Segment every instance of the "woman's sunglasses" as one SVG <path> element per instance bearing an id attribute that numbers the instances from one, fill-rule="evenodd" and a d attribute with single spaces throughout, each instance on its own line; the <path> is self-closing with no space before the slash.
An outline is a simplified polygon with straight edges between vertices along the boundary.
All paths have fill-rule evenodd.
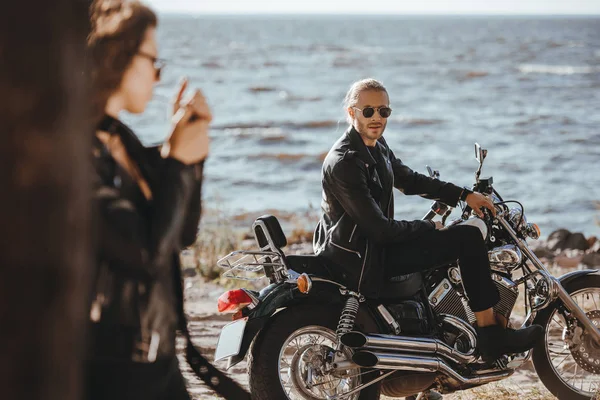
<path id="1" fill-rule="evenodd" d="M 160 78 L 162 70 L 165 66 L 165 60 L 156 57 L 146 53 L 142 52 L 138 52 L 137 54 L 151 61 L 153 64 L 155 71 L 157 80 L 160 80 Z"/>
<path id="2" fill-rule="evenodd" d="M 352 107 L 355 109 L 363 113 L 361 114 L 366 118 L 371 118 L 374 114 L 376 110 L 378 111 L 379 115 L 383 118 L 387 118 L 391 115 L 392 109 L 386 106 L 381 106 L 383 107 L 376 107 L 378 108 L 370 107 L 365 107 L 364 109 L 360 109 L 356 107 Z"/>

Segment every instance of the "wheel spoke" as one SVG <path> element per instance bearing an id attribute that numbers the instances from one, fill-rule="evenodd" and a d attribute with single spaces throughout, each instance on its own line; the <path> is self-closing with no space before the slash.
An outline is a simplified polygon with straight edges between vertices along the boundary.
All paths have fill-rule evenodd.
<path id="1" fill-rule="evenodd" d="M 588 362 L 579 352 L 580 343 L 576 340 L 574 328 L 570 326 L 570 322 L 562 317 L 555 309 L 546 323 L 546 354 L 556 377 L 566 386 L 575 392 L 587 396 L 595 394 L 600 387 L 600 375 L 588 371 L 586 366 Z M 600 309 L 598 307 L 600 296 L 600 287 L 588 287 L 570 294 L 573 301 L 591 318 L 590 314 L 595 313 L 593 317 L 597 324 Z M 563 337 L 566 331 L 569 336 L 566 343 L 578 342 L 577 346 L 566 346 Z M 586 340 L 585 330 L 579 340 Z M 591 357 L 600 357 L 600 354 L 596 355 Z M 595 352 L 596 350 L 586 350 Z"/>
<path id="2" fill-rule="evenodd" d="M 279 377 L 284 392 L 290 398 L 297 399 L 316 398 L 321 399 L 345 393 L 360 384 L 360 377 L 341 376 L 330 374 L 325 375 L 315 374 L 310 389 L 305 385 L 304 378 L 299 371 L 313 364 L 312 368 L 319 370 L 321 365 L 312 363 L 321 363 L 319 354 L 327 353 L 334 350 L 337 336 L 332 330 L 318 326 L 305 326 L 292 333 L 284 343 L 288 343 L 280 350 Z M 350 355 L 346 351 L 341 359 L 349 359 Z M 355 369 L 349 369 L 348 373 L 359 372 Z M 357 395 L 353 395 L 348 400 L 356 399 Z M 314 348 L 314 346 L 323 346 L 324 348 Z"/>
<path id="3" fill-rule="evenodd" d="M 552 321 L 556 322 L 562 329 L 564 329 L 564 325 L 558 320 L 554 319 L 558 316 L 555 314 L 552 319 Z"/>
<path id="4" fill-rule="evenodd" d="M 571 353 L 567 353 L 569 354 L 565 355 L 565 357 L 563 357 L 562 361 L 555 367 L 558 368 L 559 368 L 566 359 L 570 356 L 571 356 Z"/>

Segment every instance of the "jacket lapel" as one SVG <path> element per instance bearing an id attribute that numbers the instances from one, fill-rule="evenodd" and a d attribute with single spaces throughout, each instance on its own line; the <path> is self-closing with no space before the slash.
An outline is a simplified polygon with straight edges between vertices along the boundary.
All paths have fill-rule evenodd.
<path id="1" fill-rule="evenodd" d="M 378 200 L 381 204 L 383 189 L 383 182 L 376 169 L 377 161 L 372 155 L 358 133 L 352 125 L 348 130 L 346 134 L 349 138 L 352 149 L 357 152 L 357 155 L 360 160 L 364 162 L 368 172 L 368 183 L 374 198 Z"/>

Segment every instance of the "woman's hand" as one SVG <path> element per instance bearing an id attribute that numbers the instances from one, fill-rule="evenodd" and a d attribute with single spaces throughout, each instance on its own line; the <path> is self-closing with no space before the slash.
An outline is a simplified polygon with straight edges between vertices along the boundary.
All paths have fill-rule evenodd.
<path id="1" fill-rule="evenodd" d="M 476 215 L 477 215 L 481 218 L 485 217 L 483 213 L 480 208 L 487 208 L 495 217 L 496 211 L 494 205 L 491 199 L 477 192 L 473 192 L 467 196 L 466 201 L 467 205 L 472 208 Z"/>
<path id="2" fill-rule="evenodd" d="M 193 95 L 188 101 L 182 102 L 183 94 L 187 86 L 187 80 L 184 80 L 175 99 L 173 109 L 174 113 L 173 118 L 173 126 L 172 133 L 163 147 L 162 153 L 163 157 L 172 157 L 188 165 L 200 162 L 207 157 L 209 150 L 209 125 L 212 120 L 212 114 L 204 96 L 200 90 L 196 90 Z"/>

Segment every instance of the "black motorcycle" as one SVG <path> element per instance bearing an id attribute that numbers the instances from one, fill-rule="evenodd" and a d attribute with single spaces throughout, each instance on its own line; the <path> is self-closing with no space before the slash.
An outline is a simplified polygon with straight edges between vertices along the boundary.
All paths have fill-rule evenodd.
<path id="1" fill-rule="evenodd" d="M 218 262 L 228 271 L 224 275 L 236 279 L 268 279 L 270 284 L 259 291 L 240 289 L 226 292 L 219 298 L 219 311 L 234 313 L 234 321 L 223 328 L 216 351 L 215 360 L 228 359 L 228 368 L 244 359 L 249 350 L 249 384 L 252 398 L 261 400 L 298 399 L 324 400 L 345 399 L 375 400 L 382 394 L 395 398 L 409 396 L 432 388 L 444 394 L 471 388 L 507 378 L 531 357 L 538 375 L 546 387 L 561 400 L 590 399 L 597 393 L 600 380 L 600 278 L 596 270 L 575 271 L 557 278 L 552 276 L 527 245 L 526 238 L 538 239 L 540 232 L 536 225 L 527 222 L 522 204 L 514 200 L 504 200 L 494 188 L 492 178 L 481 178 L 480 174 L 487 151 L 475 144 L 476 158 L 479 164 L 473 189 L 492 198 L 498 211 L 495 217 L 488 213 L 480 220 L 466 205 L 459 218 L 449 224 L 471 224 L 479 227 L 487 243 L 493 278 L 501 298 L 494 311 L 509 320 L 521 292 L 525 317 L 522 325 L 538 324 L 544 327 L 545 335 L 532 351 L 504 356 L 493 362 L 484 362 L 478 353 L 474 314 L 469 307 L 462 283 L 459 265 L 455 263 L 426 272 L 391 278 L 382 292 L 389 294 L 389 298 L 370 299 L 344 286 L 329 265 L 317 255 L 285 255 L 286 238 L 276 218 L 272 216 L 259 217 L 252 226 L 259 251 L 235 251 Z M 445 223 L 452 209 L 436 201 L 424 219 L 440 216 Z M 430 170 L 431 176 L 438 177 L 438 173 Z"/>

